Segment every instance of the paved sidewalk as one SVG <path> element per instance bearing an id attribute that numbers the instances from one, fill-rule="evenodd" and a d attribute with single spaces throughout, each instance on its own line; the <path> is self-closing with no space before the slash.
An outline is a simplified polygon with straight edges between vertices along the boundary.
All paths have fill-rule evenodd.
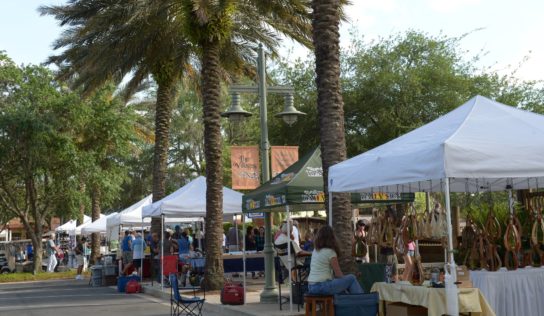
<path id="1" fill-rule="evenodd" d="M 246 304 L 237 306 L 233 305 L 222 305 L 220 302 L 220 296 L 219 291 L 206 292 L 205 310 L 227 316 L 285 316 L 304 315 L 304 310 L 297 311 L 297 305 L 293 304 L 293 312 L 289 312 L 289 304 L 283 304 L 283 311 L 279 311 L 279 303 L 269 304 L 260 303 L 260 293 L 264 285 L 264 279 L 253 280 L 248 279 L 247 283 Z M 151 283 L 144 282 L 143 288 L 144 293 L 161 299 L 166 301 L 170 301 L 170 288 L 163 288 L 161 292 L 160 284 L 154 283 L 153 287 Z M 282 295 L 289 296 L 288 289 L 282 288 Z M 189 291 L 187 296 L 193 296 L 192 291 Z M 202 296 L 199 292 L 196 296 Z"/>

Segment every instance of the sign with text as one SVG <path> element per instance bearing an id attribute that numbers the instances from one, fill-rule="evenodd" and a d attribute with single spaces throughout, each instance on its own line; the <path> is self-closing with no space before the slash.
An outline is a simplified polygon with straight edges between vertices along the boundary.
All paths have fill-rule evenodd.
<path id="1" fill-rule="evenodd" d="M 271 159 L 272 177 L 274 177 L 278 174 L 282 172 L 294 163 L 298 161 L 299 157 L 298 152 L 298 146 L 271 146 Z"/>
<path id="2" fill-rule="evenodd" d="M 259 187 L 260 183 L 259 171 L 259 150 L 257 146 L 231 146 L 231 158 L 232 180 L 232 189 L 250 190 Z"/>

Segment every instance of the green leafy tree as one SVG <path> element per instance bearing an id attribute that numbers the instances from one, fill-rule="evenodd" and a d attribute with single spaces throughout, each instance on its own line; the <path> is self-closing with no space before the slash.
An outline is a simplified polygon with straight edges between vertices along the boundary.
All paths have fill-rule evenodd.
<path id="1" fill-rule="evenodd" d="M 133 155 L 135 147 L 135 117 L 132 107 L 126 105 L 120 98 L 113 95 L 116 88 L 112 85 L 107 85 L 97 91 L 88 98 L 82 101 L 80 105 L 81 117 L 76 136 L 76 142 L 81 160 L 79 174 L 80 179 L 84 182 L 90 196 L 91 204 L 91 213 L 93 221 L 98 220 L 103 205 L 111 205 L 112 201 L 116 200 L 122 187 L 122 183 L 126 180 L 128 170 L 126 163 Z M 91 260 L 95 262 L 100 253 L 100 236 L 97 232 L 92 237 Z"/>
<path id="2" fill-rule="evenodd" d="M 42 237 L 47 220 L 55 210 L 69 210 L 77 206 L 77 179 L 74 175 L 77 170 L 77 149 L 71 136 L 71 124 L 77 113 L 73 109 L 72 98 L 62 85 L 55 81 L 52 73 L 46 68 L 35 66 L 17 67 L 5 54 L 0 54 L 0 162 L 0 213 L 20 219 L 32 242 L 35 251 L 34 272 L 40 272 L 43 252 Z"/>

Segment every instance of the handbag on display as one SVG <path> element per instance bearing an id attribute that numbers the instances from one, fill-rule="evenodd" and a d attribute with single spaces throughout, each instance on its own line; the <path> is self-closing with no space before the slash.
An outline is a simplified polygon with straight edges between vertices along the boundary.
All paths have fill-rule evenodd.
<path id="1" fill-rule="evenodd" d="M 244 305 L 244 289 L 242 284 L 235 284 L 229 281 L 227 281 L 221 291 L 220 300 L 222 304 L 227 305 Z"/>

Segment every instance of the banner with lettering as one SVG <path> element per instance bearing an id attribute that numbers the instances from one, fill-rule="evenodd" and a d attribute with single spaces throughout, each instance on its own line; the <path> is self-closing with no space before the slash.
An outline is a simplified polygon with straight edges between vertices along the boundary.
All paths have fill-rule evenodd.
<path id="1" fill-rule="evenodd" d="M 274 177 L 278 174 L 282 172 L 294 163 L 298 161 L 299 157 L 298 152 L 298 146 L 271 146 L 271 161 L 272 177 Z"/>
<path id="2" fill-rule="evenodd" d="M 252 190 L 260 186 L 259 151 L 258 146 L 231 146 L 231 158 L 232 180 L 232 189 L 239 190 Z"/>

